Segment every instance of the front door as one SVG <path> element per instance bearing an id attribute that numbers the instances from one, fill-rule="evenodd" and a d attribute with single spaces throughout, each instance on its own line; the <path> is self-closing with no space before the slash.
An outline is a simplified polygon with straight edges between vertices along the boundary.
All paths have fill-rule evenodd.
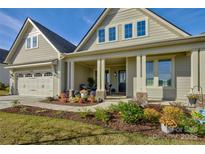
<path id="1" fill-rule="evenodd" d="M 126 92 L 126 71 L 124 70 L 120 70 L 118 74 L 120 74 L 117 76 L 119 76 L 118 80 L 119 86 L 119 92 Z"/>

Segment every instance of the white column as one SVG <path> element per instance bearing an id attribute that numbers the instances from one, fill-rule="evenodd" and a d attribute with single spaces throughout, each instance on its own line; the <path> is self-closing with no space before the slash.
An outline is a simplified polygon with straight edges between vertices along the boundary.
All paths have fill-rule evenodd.
<path id="1" fill-rule="evenodd" d="M 154 81 L 153 85 L 154 87 L 158 87 L 159 86 L 159 82 L 158 71 L 158 60 L 154 60 Z"/>
<path id="2" fill-rule="evenodd" d="M 101 91 L 105 91 L 105 59 L 101 59 Z"/>
<path id="3" fill-rule="evenodd" d="M 70 90 L 74 90 L 75 89 L 74 86 L 75 84 L 74 83 L 75 79 L 74 81 L 75 67 L 74 69 L 75 65 L 75 64 L 72 60 L 70 63 L 70 71 L 71 69 L 70 74 L 71 78 L 70 76 L 70 83 L 71 81 L 70 86 Z"/>
<path id="4" fill-rule="evenodd" d="M 70 90 L 71 86 L 70 85 L 70 76 L 71 78 L 70 73 L 70 63 L 71 62 L 67 61 L 67 90 Z"/>
<path id="5" fill-rule="evenodd" d="M 141 66 L 142 64 L 141 69 L 142 69 L 141 72 L 142 73 L 141 75 L 141 79 L 142 85 L 141 83 L 142 89 L 141 88 L 142 92 L 146 92 L 146 55 L 144 55 L 140 58 L 142 59 L 141 62 Z"/>
<path id="6" fill-rule="evenodd" d="M 9 93 L 11 95 L 15 94 L 15 90 L 14 92 L 15 87 L 15 83 L 14 79 L 15 81 L 15 77 L 12 70 L 9 70 L 10 79 L 9 84 L 10 88 Z"/>
<path id="7" fill-rule="evenodd" d="M 202 49 L 200 52 L 200 85 L 202 88 L 203 89 L 203 93 L 205 93 L 205 68 L 204 70 L 205 66 L 205 49 Z"/>
<path id="8" fill-rule="evenodd" d="M 58 74 L 57 77 L 58 75 L 58 96 L 60 96 L 61 91 L 62 93 L 61 88 L 61 81 L 62 77 L 61 79 L 62 75 L 62 60 L 59 60 L 58 63 L 58 72 L 57 70 Z"/>
<path id="9" fill-rule="evenodd" d="M 136 85 L 136 92 L 140 92 L 141 90 L 141 56 L 136 56 L 136 70 L 137 68 L 136 72 L 136 76 L 137 80 Z"/>
<path id="10" fill-rule="evenodd" d="M 193 86 L 198 86 L 198 51 L 192 51 L 191 56 L 191 88 L 195 87 Z"/>
<path id="11" fill-rule="evenodd" d="M 101 61 L 99 58 L 97 61 L 97 91 L 100 91 L 101 87 Z"/>

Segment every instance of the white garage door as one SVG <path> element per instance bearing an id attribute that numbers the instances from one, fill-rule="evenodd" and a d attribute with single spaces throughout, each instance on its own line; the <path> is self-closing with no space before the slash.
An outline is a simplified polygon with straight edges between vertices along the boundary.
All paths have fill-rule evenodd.
<path id="1" fill-rule="evenodd" d="M 18 78 L 17 81 L 18 94 L 24 96 L 41 96 L 46 97 L 51 96 L 52 98 L 53 94 L 53 74 L 50 72 L 47 72 L 43 73 L 35 73 L 33 74 L 29 73 L 23 74 L 18 74 L 17 77 Z"/>

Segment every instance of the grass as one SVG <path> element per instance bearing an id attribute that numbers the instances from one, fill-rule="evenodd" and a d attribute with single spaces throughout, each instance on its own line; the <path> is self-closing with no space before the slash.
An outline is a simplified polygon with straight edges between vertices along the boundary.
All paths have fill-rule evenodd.
<path id="1" fill-rule="evenodd" d="M 37 116 L 25 115 L 21 115 L 8 113 L 0 112 L 0 144 L 93 144 L 153 144 L 205 144 L 205 142 L 190 141 L 186 141 L 170 139 L 161 139 L 154 137 L 149 137 L 136 133 L 132 133 L 120 132 L 101 127 L 99 126 L 82 123 L 68 120 L 51 118 Z"/>
<path id="2" fill-rule="evenodd" d="M 9 95 L 9 92 L 5 90 L 0 90 L 0 96 L 5 96 Z"/>

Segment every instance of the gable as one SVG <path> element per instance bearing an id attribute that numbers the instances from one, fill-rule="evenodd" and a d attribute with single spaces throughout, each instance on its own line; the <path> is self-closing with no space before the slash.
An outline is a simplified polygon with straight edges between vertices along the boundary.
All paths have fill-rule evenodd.
<path id="1" fill-rule="evenodd" d="M 10 64 L 17 64 L 28 63 L 44 61 L 56 59 L 58 58 L 58 53 L 52 45 L 52 44 L 48 42 L 39 30 L 35 27 L 34 27 L 32 23 L 27 20 L 26 22 L 15 41 L 14 44 L 11 49 L 10 53 L 7 58 L 6 62 L 7 62 Z M 37 48 L 27 49 L 26 46 L 26 41 L 27 37 L 34 36 L 34 35 L 38 37 L 38 46 Z"/>
<path id="2" fill-rule="evenodd" d="M 132 45 L 136 45 L 145 44 L 149 43 L 174 39 L 185 38 L 183 37 L 189 36 L 188 34 L 170 24 L 166 21 L 158 16 L 157 16 L 148 10 L 144 9 L 135 9 L 137 8 L 129 9 L 120 9 L 114 8 L 116 9 L 109 9 L 109 11 L 96 28 L 90 31 L 90 35 L 86 40 L 82 41 L 76 51 L 82 51 L 86 50 L 90 51 L 97 50 L 108 49 L 118 47 L 123 47 Z M 129 23 L 132 22 L 133 24 L 134 32 L 133 32 L 135 35 L 136 31 L 134 25 L 139 19 L 146 19 L 147 23 L 148 35 L 145 37 L 138 37 L 127 40 L 124 40 L 124 33 L 123 28 L 125 23 Z M 117 41 L 111 42 L 108 41 L 104 43 L 99 44 L 97 39 L 98 39 L 97 33 L 98 29 L 103 28 L 108 31 L 107 28 L 112 27 L 112 26 L 116 26 L 117 30 Z M 108 32 L 106 33 L 108 36 Z"/>

